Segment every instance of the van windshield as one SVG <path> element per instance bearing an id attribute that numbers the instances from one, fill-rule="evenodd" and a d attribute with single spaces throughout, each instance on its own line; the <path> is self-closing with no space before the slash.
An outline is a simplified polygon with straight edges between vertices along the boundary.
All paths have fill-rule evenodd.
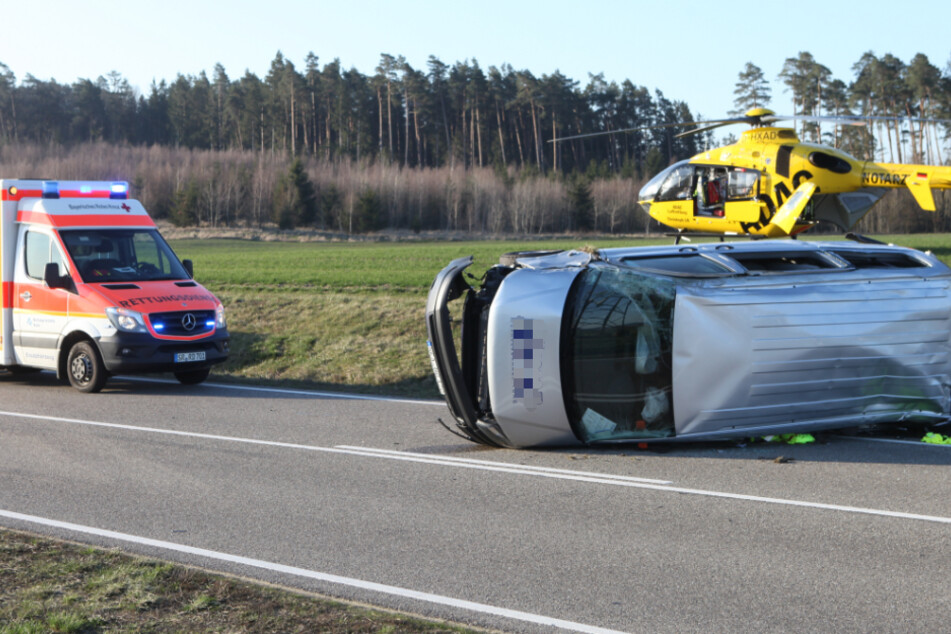
<path id="1" fill-rule="evenodd" d="M 671 386 L 672 386 L 673 312 L 676 285 L 671 281 L 630 270 L 591 266 L 578 276 L 567 299 L 562 337 L 562 364 L 563 386 L 570 424 L 576 435 L 584 442 L 616 441 L 674 435 Z"/>
<path id="2" fill-rule="evenodd" d="M 108 282 L 128 282 L 189 279 L 188 274 L 171 249 L 155 229 L 78 229 L 60 231 L 60 235 L 72 261 L 83 281 L 95 283 Z"/>

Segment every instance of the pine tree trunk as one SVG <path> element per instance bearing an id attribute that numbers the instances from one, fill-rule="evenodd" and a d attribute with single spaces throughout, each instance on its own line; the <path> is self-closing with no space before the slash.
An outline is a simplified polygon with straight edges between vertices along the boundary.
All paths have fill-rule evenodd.
<path id="1" fill-rule="evenodd" d="M 410 100 L 408 96 L 404 91 L 404 158 L 403 162 L 404 166 L 408 165 L 409 145 L 409 130 L 410 126 L 409 105 Z"/>
<path id="2" fill-rule="evenodd" d="M 379 121 L 379 152 L 382 158 L 384 145 L 383 144 L 384 135 L 383 134 L 383 120 L 382 97 L 381 91 L 378 85 L 377 92 L 378 101 Z"/>
<path id="3" fill-rule="evenodd" d="M 296 156 L 296 119 L 295 115 L 296 113 L 295 109 L 296 103 L 293 80 L 291 83 L 290 105 L 291 133 L 291 145 L 292 155 Z"/>
<path id="4" fill-rule="evenodd" d="M 389 80 L 387 83 L 387 121 L 389 145 L 389 157 L 391 161 L 394 156 L 393 134 L 392 115 L 391 88 Z"/>
<path id="5" fill-rule="evenodd" d="M 520 131 L 524 126 L 523 124 L 521 110 L 517 111 L 518 121 L 515 127 L 515 132 L 520 161 L 520 167 L 525 166 L 525 156 Z"/>
<path id="6" fill-rule="evenodd" d="M 542 167 L 542 163 L 541 150 L 539 144 L 539 134 L 537 124 L 537 119 L 535 111 L 534 102 L 530 101 L 531 112 L 532 116 L 533 134 L 536 158 L 536 163 L 540 170 Z"/>
<path id="7" fill-rule="evenodd" d="M 503 127 L 498 100 L 496 100 L 495 104 L 496 108 L 497 122 L 499 135 L 501 156 L 503 165 L 507 165 L 507 162 L 505 149 L 505 145 L 503 133 Z"/>
<path id="8" fill-rule="evenodd" d="M 418 104 L 414 98 L 414 104 L 413 111 L 415 135 L 417 154 L 417 166 L 421 168 L 423 164 L 422 153 L 422 146 L 418 118 Z"/>
<path id="9" fill-rule="evenodd" d="M 480 111 L 477 105 L 476 110 L 476 128 L 478 144 L 479 160 L 479 166 L 483 168 L 483 149 L 482 145 L 481 132 Z"/>

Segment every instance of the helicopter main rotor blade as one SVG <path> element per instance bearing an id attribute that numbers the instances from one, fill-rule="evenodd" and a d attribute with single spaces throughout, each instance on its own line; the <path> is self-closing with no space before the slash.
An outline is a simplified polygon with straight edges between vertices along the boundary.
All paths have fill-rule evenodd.
<path id="1" fill-rule="evenodd" d="M 870 115 L 862 117 L 855 115 L 855 117 L 865 120 L 886 121 L 895 121 L 902 122 L 906 121 L 918 123 L 932 123 L 951 124 L 951 119 L 913 117 L 897 115 L 888 116 L 874 115 Z"/>
<path id="2" fill-rule="evenodd" d="M 643 131 L 671 127 L 679 127 L 692 124 L 688 123 L 677 122 L 679 123 L 661 124 L 653 125 L 598 132 L 562 137 L 555 139 L 549 139 L 547 143 L 560 142 L 577 139 L 619 134 L 638 131 Z"/>
<path id="3" fill-rule="evenodd" d="M 814 122 L 825 122 L 834 123 L 842 125 L 863 126 L 867 125 L 866 118 L 861 118 L 849 116 L 838 115 L 825 116 L 827 115 L 788 115 L 786 116 L 775 115 L 766 117 L 762 120 L 770 122 L 788 120 Z"/>
<path id="4" fill-rule="evenodd" d="M 675 127 L 681 127 L 703 125 L 709 125 L 715 127 L 737 123 L 750 123 L 752 118 L 746 117 L 728 119 L 695 121 L 658 124 L 646 126 L 628 128 L 568 136 L 555 139 L 548 139 L 548 143 L 565 141 L 578 139 L 626 133 L 630 132 L 651 130 Z"/>
<path id="5" fill-rule="evenodd" d="M 729 122 L 715 123 L 711 125 L 706 125 L 679 133 L 675 135 L 675 138 L 681 138 L 702 133 L 728 125 L 737 122 L 731 121 Z M 709 122 L 701 122 L 705 124 Z"/>
<path id="6" fill-rule="evenodd" d="M 769 111 L 764 112 L 751 110 L 749 114 L 737 117 L 720 119 L 659 124 L 567 136 L 555 139 L 548 139 L 548 144 L 579 139 L 667 128 L 696 126 L 695 128 L 676 134 L 676 139 L 709 131 L 723 126 L 740 123 L 745 123 L 752 126 L 766 126 L 783 121 L 803 121 L 854 126 L 867 126 L 870 120 L 883 120 L 951 124 L 951 119 L 931 119 L 912 117 L 894 116 L 822 115 L 778 115 Z"/>

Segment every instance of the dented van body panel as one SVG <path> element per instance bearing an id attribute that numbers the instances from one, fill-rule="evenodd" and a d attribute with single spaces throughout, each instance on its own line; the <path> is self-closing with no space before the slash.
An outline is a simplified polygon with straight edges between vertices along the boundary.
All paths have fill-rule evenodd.
<path id="1" fill-rule="evenodd" d="M 427 316 L 434 369 L 461 432 L 482 443 L 513 447 L 705 440 L 850 427 L 869 424 L 946 421 L 951 407 L 951 270 L 932 255 L 898 247 L 838 242 L 767 241 L 763 242 L 609 249 L 592 254 L 576 252 L 510 257 L 488 271 L 479 288 L 471 288 L 461 280 L 467 263 L 458 260 L 439 275 L 466 301 L 461 320 L 461 355 L 457 356 L 453 340 L 431 327 L 435 314 L 448 314 L 449 295 L 430 294 Z M 448 358 L 457 358 L 459 373 L 453 376 L 445 370 Z M 493 430 L 489 438 L 469 432 L 472 428 Z M 454 415 L 460 408 L 468 408 L 468 419 Z"/>

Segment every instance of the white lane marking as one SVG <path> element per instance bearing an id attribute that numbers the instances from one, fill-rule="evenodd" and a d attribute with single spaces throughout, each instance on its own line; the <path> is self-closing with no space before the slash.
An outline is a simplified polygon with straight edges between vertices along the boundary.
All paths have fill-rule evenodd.
<path id="1" fill-rule="evenodd" d="M 448 456 L 389 450 L 354 446 L 338 445 L 337 448 L 350 450 L 373 454 L 380 454 L 384 457 L 410 456 L 419 458 L 436 459 L 441 462 L 450 464 L 454 463 L 499 466 L 505 468 L 515 468 L 522 470 L 543 473 L 572 474 L 586 473 L 604 479 L 613 479 L 625 481 L 659 484 L 673 484 L 670 481 L 610 474 L 594 473 L 554 468 L 525 465 L 517 465 L 510 463 L 478 460 Z"/>
<path id="2" fill-rule="evenodd" d="M 1 517 L 53 528 L 192 555 L 214 560 L 238 564 L 271 571 L 380 593 L 455 608 L 578 632 L 597 634 L 619 634 L 618 631 L 550 617 L 429 593 L 301 568 L 159 540 L 4 510 L 0 510 Z"/>
<path id="3" fill-rule="evenodd" d="M 429 464 L 436 464 L 524 475 L 610 484 L 615 484 L 626 481 L 664 484 L 665 481 L 589 472 L 534 467 L 497 462 L 487 462 L 425 454 L 415 454 L 407 452 L 393 452 L 355 447 L 324 447 L 237 437 L 129 425 L 4 411 L 0 411 L 0 416 L 14 417 L 124 430 L 128 431 L 160 434 L 268 446 L 273 447 L 397 460 Z"/>
<path id="4" fill-rule="evenodd" d="M 871 437 L 848 436 L 834 436 L 839 439 L 859 441 L 865 441 L 898 444 L 904 444 L 916 446 L 922 446 L 946 448 L 951 448 L 951 445 L 947 445 L 934 443 L 927 443 L 920 440 L 915 441 L 909 440 Z"/>
<path id="5" fill-rule="evenodd" d="M 502 468 L 480 463 L 468 464 L 452 460 L 444 460 L 434 457 L 424 459 L 402 454 L 401 452 L 386 453 L 382 450 L 373 451 L 311 446 L 298 444 L 161 429 L 21 413 L 0 411 L 0 416 L 18 417 L 154 433 L 296 449 L 382 458 L 509 473 L 580 481 L 725 499 L 729 499 L 878 516 L 951 524 L 951 517 L 935 516 L 833 504 L 697 489 L 670 486 L 666 485 L 606 478 L 600 474 L 580 472 L 576 475 L 545 473 L 523 469 L 515 465 L 506 468 Z"/>
<path id="6" fill-rule="evenodd" d="M 445 405 L 445 401 L 403 398 L 323 391 L 316 391 L 230 384 L 222 384 L 205 382 L 198 386 L 190 387 L 210 387 L 231 390 L 311 396 L 325 398 L 336 398 L 348 400 L 359 400 L 402 403 L 425 405 Z M 180 383 L 175 380 L 122 375 L 115 377 L 127 381 L 177 385 Z"/>

